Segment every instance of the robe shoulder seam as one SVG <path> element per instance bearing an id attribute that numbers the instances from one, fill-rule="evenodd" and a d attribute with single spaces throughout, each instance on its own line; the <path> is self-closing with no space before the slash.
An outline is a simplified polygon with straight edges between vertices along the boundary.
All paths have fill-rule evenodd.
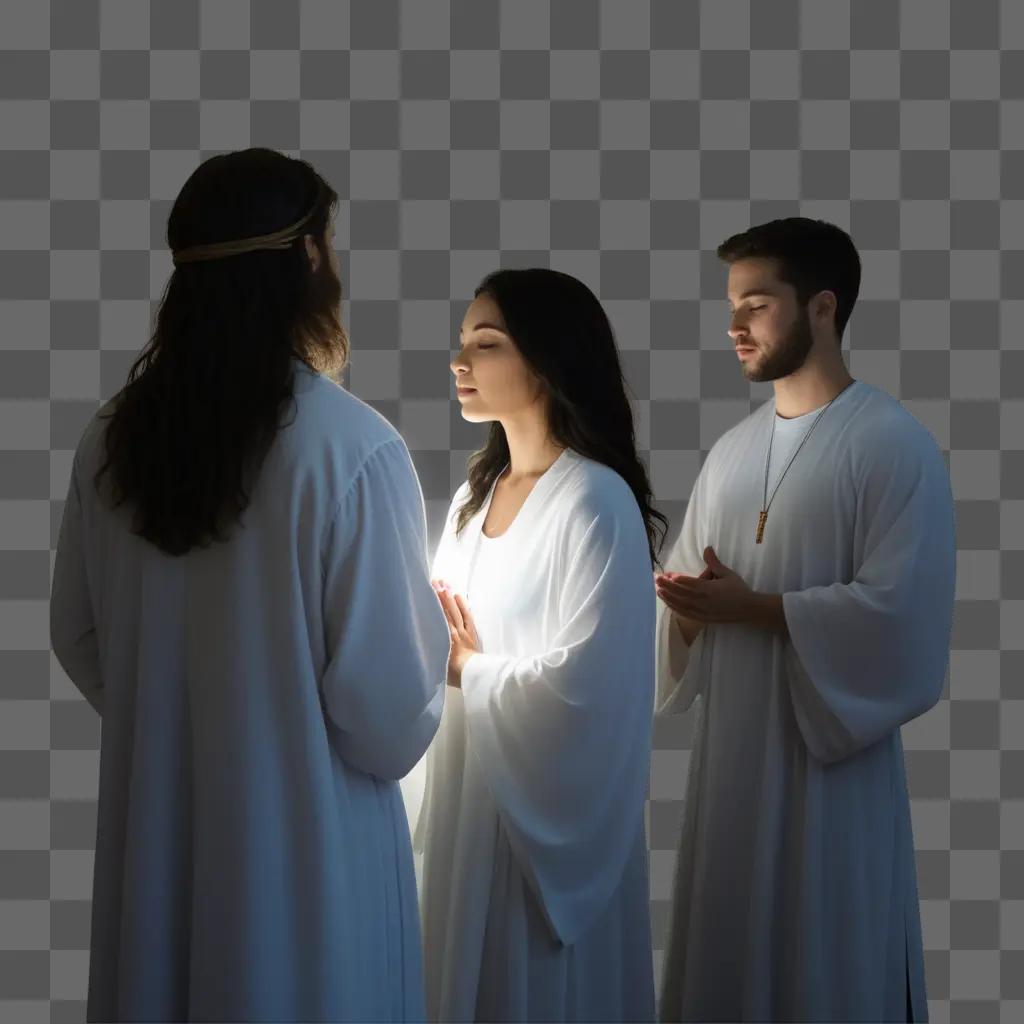
<path id="1" fill-rule="evenodd" d="M 333 504 L 327 517 L 320 539 L 321 573 L 322 577 L 326 572 L 326 538 L 333 527 L 342 508 L 356 484 L 364 474 L 369 464 L 381 451 L 389 446 L 399 445 L 404 447 L 404 440 L 400 436 L 388 438 L 378 443 L 364 456 L 341 495 Z"/>

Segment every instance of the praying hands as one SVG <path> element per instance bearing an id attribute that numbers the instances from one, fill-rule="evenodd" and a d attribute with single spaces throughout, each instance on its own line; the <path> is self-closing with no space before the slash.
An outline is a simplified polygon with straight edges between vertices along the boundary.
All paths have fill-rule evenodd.
<path id="1" fill-rule="evenodd" d="M 781 595 L 754 592 L 739 575 L 720 561 L 713 547 L 704 548 L 706 567 L 698 578 L 675 572 L 655 573 L 655 593 L 676 615 L 697 623 L 745 623 L 785 633 L 786 627 L 782 607 Z"/>
<path id="2" fill-rule="evenodd" d="M 451 590 L 450 586 L 443 580 L 431 580 L 432 585 L 439 598 L 448 623 L 451 642 L 451 649 L 448 663 L 447 684 L 461 689 L 461 677 L 463 668 L 471 656 L 480 651 L 480 643 L 473 618 L 465 598 Z"/>

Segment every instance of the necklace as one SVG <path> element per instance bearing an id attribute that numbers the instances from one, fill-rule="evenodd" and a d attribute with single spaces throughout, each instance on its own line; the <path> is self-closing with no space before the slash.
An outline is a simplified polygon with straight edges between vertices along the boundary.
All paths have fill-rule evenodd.
<path id="1" fill-rule="evenodd" d="M 850 386 L 856 381 L 851 381 L 827 403 L 815 419 L 806 433 L 784 469 L 772 492 L 771 498 L 767 498 L 768 475 L 772 443 L 774 436 L 775 418 L 772 419 L 772 431 L 765 463 L 764 484 L 762 507 L 759 514 L 755 538 L 757 544 L 762 543 L 769 507 L 786 473 L 816 425 L 830 405 Z"/>

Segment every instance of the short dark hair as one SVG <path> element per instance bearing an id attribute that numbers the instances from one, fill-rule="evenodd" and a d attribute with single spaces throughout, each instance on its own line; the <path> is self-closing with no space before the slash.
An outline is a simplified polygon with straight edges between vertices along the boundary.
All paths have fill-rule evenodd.
<path id="1" fill-rule="evenodd" d="M 800 217 L 787 217 L 754 226 L 725 240 L 717 249 L 718 257 L 731 265 L 738 260 L 757 258 L 771 260 L 777 267 L 778 276 L 795 288 L 799 302 L 804 305 L 816 294 L 827 289 L 836 296 L 835 328 L 840 340 L 858 295 L 861 276 L 861 261 L 851 237 L 843 229 L 826 221 Z"/>

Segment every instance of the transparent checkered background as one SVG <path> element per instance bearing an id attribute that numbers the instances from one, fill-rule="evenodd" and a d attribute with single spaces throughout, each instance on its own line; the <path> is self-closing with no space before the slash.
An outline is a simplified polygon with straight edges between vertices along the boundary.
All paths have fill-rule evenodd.
<path id="1" fill-rule="evenodd" d="M 772 394 L 770 385 L 745 382 L 727 340 L 723 273 L 713 249 L 729 233 L 782 214 L 819 215 L 849 228 L 864 257 L 864 285 L 844 346 L 852 374 L 892 393 L 933 432 L 947 456 L 957 504 L 958 587 L 949 679 L 942 703 L 905 729 L 932 1020 L 979 1023 L 1024 1020 L 1024 341 L 1024 4 L 1016 0 L 710 0 L 550 0 L 305 0 L 298 2 L 219 0 L 4 0 L 0 5 L 0 865 L 0 1020 L 72 1022 L 84 1018 L 100 724 L 48 652 L 48 581 L 73 449 L 90 413 L 122 384 L 171 268 L 163 237 L 171 201 L 196 163 L 215 152 L 259 143 L 309 158 L 343 196 L 337 237 L 354 348 L 349 385 L 402 429 L 423 480 L 433 539 L 481 430 L 462 422 L 451 389 L 448 355 L 473 285 L 495 265 L 549 265 L 579 275 L 599 294 L 615 324 L 657 497 L 676 534 L 699 464 L 718 436 Z M 685 716 L 657 723 L 649 821 L 658 975 L 692 723 Z"/>

